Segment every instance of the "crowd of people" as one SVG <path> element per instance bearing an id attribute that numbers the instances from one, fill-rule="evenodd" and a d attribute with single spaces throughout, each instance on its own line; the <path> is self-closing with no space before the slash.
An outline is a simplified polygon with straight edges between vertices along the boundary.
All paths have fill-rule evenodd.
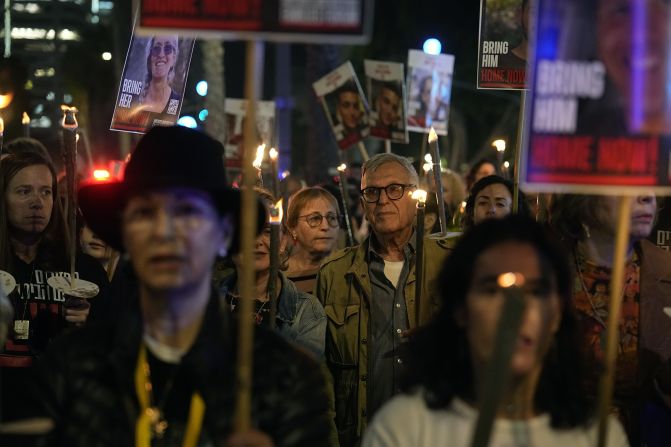
<path id="1" fill-rule="evenodd" d="M 364 163 L 353 195 L 345 202 L 333 185 L 308 186 L 296 181 L 295 191 L 284 191 L 289 199 L 277 247 L 273 246 L 267 215 L 278 197 L 257 187 L 259 218 L 255 225 L 257 235 L 252 254 L 241 254 L 239 242 L 241 192 L 227 184 L 221 144 L 203 133 L 181 127 L 155 127 L 142 137 L 127 164 L 123 179 L 80 183 L 76 254 L 72 252 L 64 211 L 69 206 L 48 151 L 38 141 L 22 139 L 5 146 L 0 164 L 0 269 L 15 281 L 7 292 L 14 313 L 0 361 L 1 398 L 0 435 L 1 445 L 135 446 L 408 446 L 469 445 L 486 395 L 485 380 L 493 358 L 506 297 L 497 279 L 510 271 L 522 276 L 523 309 L 496 412 L 489 445 L 595 446 L 598 437 L 597 384 L 603 366 L 613 259 L 615 201 L 609 197 L 561 195 L 539 198 L 533 209 L 522 192 L 515 207 L 513 185 L 488 161 L 478 162 L 464 180 L 455 171 L 442 172 L 443 195 L 430 193 L 424 228 L 416 228 L 416 189 L 436 189 L 406 158 L 390 153 L 377 154 Z M 671 308 L 671 255 L 648 242 L 659 206 L 653 194 L 634 199 L 622 297 L 614 396 L 606 446 L 671 446 L 671 321 L 664 311 Z M 251 427 L 236 431 L 236 361 L 239 320 L 250 317 L 256 325 L 253 344 Z M 50 277 L 63 277 L 71 282 L 74 278 L 99 286 L 95 298 L 81 299 L 53 286 Z M 239 281 L 241 267 L 253 268 L 253 297 L 242 297 Z M 356 245 L 346 246 L 344 214 L 356 230 Z M 241 299 L 253 298 L 252 315 L 241 314 Z M 279 271 L 271 269 L 273 249 L 279 253 Z M 453 232 L 438 238 L 441 219 Z M 446 216 L 439 215 L 438 199 L 445 202 Z M 183 148 L 199 149 L 184 158 Z"/>

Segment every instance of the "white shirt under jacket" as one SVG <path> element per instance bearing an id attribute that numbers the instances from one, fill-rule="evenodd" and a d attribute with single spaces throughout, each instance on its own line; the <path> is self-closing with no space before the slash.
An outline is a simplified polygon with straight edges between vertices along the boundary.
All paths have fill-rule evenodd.
<path id="1" fill-rule="evenodd" d="M 418 392 L 411 395 L 401 394 L 392 399 L 379 410 L 364 435 L 362 447 L 431 447 L 444 446 L 465 447 L 470 446 L 472 433 L 477 417 L 477 412 L 462 400 L 455 398 L 446 410 L 432 410 L 427 407 L 422 395 Z M 489 447 L 516 447 L 520 446 L 537 447 L 594 447 L 597 443 L 598 423 L 594 423 L 588 428 L 579 428 L 560 430 L 550 427 L 550 415 L 544 414 L 526 421 L 519 421 L 496 419 Z M 607 442 L 608 447 L 625 447 L 629 445 L 621 424 L 612 416 L 608 423 L 609 428 Z"/>

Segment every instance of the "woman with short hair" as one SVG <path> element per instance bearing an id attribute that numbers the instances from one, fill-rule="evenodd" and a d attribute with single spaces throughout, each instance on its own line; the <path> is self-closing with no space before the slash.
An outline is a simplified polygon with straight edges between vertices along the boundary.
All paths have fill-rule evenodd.
<path id="1" fill-rule="evenodd" d="M 288 261 L 286 274 L 297 286 L 301 291 L 313 293 L 316 278 L 321 262 L 333 252 L 336 248 L 340 226 L 340 219 L 337 200 L 331 193 L 320 187 L 308 187 L 298 191 L 290 197 L 287 210 L 286 226 L 289 239 L 287 246 Z"/>

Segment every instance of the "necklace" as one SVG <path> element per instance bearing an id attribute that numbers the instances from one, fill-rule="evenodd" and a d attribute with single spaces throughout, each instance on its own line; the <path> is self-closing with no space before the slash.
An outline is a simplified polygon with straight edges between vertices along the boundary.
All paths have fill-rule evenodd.
<path id="1" fill-rule="evenodd" d="M 172 388 L 176 373 L 172 375 L 167 383 L 160 403 L 156 404 L 154 400 L 153 387 L 151 380 L 151 372 L 147 358 L 146 348 L 143 342 L 139 351 L 135 374 L 135 387 L 140 409 L 139 415 L 136 425 L 136 447 L 150 447 L 152 439 L 162 439 L 169 426 L 162 409 L 167 402 L 167 398 Z M 185 435 L 182 443 L 182 447 L 196 447 L 200 435 L 205 409 L 205 404 L 199 393 L 195 391 L 192 395 L 190 405 Z"/>
<path id="2" fill-rule="evenodd" d="M 266 305 L 271 301 L 266 293 L 266 300 L 261 300 L 257 298 L 254 299 L 255 303 L 255 310 L 252 316 L 254 322 L 258 325 L 262 323 L 264 318 L 264 314 L 269 312 L 270 309 L 266 308 Z M 231 312 L 235 313 L 235 311 L 241 298 L 241 296 L 232 292 L 228 290 L 226 299 L 230 306 Z"/>

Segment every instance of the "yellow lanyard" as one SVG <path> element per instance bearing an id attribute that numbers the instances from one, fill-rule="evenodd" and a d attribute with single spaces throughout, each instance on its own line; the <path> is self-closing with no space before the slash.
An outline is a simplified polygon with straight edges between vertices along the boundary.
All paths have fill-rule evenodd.
<path id="1" fill-rule="evenodd" d="M 148 367 L 146 349 L 143 343 L 140 348 L 135 373 L 135 385 L 137 397 L 140 405 L 139 415 L 136 424 L 135 447 L 151 447 L 152 425 L 156 425 L 157 420 L 159 417 L 159 409 L 150 406 L 151 394 L 151 384 L 148 372 Z M 196 447 L 199 439 L 202 426 L 205 409 L 205 404 L 201 396 L 198 392 L 194 392 L 191 397 L 190 406 L 185 436 L 182 445 L 184 447 Z M 161 428 L 168 428 L 167 425 Z"/>

